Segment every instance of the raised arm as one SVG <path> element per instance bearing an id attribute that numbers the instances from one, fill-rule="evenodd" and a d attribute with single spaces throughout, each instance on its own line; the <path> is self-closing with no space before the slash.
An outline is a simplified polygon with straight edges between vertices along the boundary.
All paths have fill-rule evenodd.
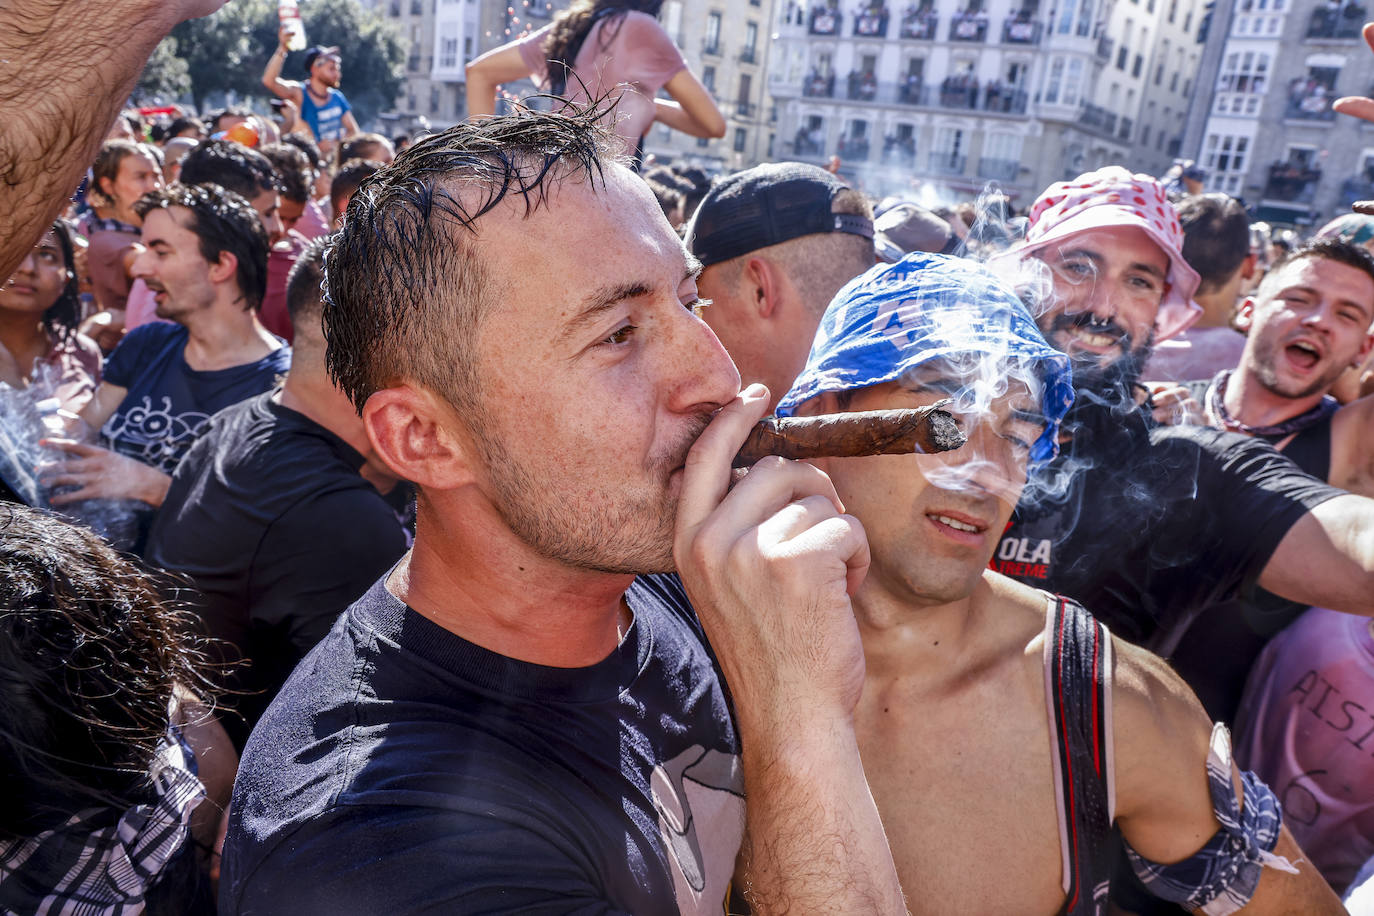
<path id="1" fill-rule="evenodd" d="M 290 101 L 298 107 L 301 103 L 302 84 L 295 81 L 282 79 L 280 75 L 287 52 L 288 35 L 284 28 L 279 34 L 279 45 L 269 59 L 261 78 L 262 85 L 278 97 Z"/>
<path id="2" fill-rule="evenodd" d="M 1131 849 L 1141 858 L 1165 867 L 1192 859 L 1221 829 L 1206 762 L 1214 739 L 1212 725 L 1193 693 L 1164 661 L 1141 649 L 1114 639 L 1116 659 L 1113 696 L 1113 734 L 1116 774 L 1117 824 Z M 1306 861 L 1287 827 L 1282 827 L 1277 837 L 1258 837 L 1239 873 L 1258 874 L 1258 884 L 1241 912 L 1248 914 L 1343 914 L 1339 900 L 1310 861 Z M 1247 799 L 1239 774 L 1229 763 L 1229 742 L 1225 744 L 1230 796 L 1240 805 L 1256 805 L 1258 798 Z M 1224 890 L 1224 880 L 1184 903 L 1185 907 L 1205 905 Z M 1236 875 L 1237 871 L 1218 867 L 1213 875 Z M 1152 891 L 1164 885 L 1159 882 L 1146 884 Z M 1287 865 L 1265 855 L 1285 858 Z M 1195 876 L 1203 869 L 1184 869 Z"/>
<path id="3" fill-rule="evenodd" d="M 664 87 L 674 100 L 654 99 L 656 120 L 672 128 L 696 137 L 719 138 L 725 136 L 726 122 L 719 108 L 709 92 L 697 77 L 689 69 L 683 68 Z"/>
<path id="4" fill-rule="evenodd" d="M 854 912 L 896 915 L 907 912 L 893 861 L 862 767 L 852 719 L 865 674 L 862 647 L 848 596 L 861 582 L 869 561 L 867 542 L 857 520 L 842 514 L 832 484 L 816 467 L 775 458 L 763 459 L 728 493 L 731 459 L 769 403 L 766 388 L 756 384 L 718 414 L 687 455 L 674 550 L 681 576 L 718 658 L 731 693 L 741 740 L 746 796 L 745 890 L 756 913 Z"/>
<path id="5" fill-rule="evenodd" d="M 466 87 L 468 117 L 494 115 L 497 87 L 506 82 L 511 82 L 529 76 L 530 72 L 523 59 L 516 41 L 489 51 L 466 65 Z"/>
<path id="6" fill-rule="evenodd" d="M 1298 520 L 1281 540 L 1259 578 L 1262 587 L 1294 602 L 1374 617 L 1374 500 L 1354 495 L 1345 495 L 1323 502 Z"/>
<path id="7" fill-rule="evenodd" d="M 0 61 L 4 61 L 4 77 L 0 82 L 0 212 L 0 277 L 8 277 L 61 210 L 95 156 L 121 106 L 125 103 L 155 46 L 182 20 L 207 15 L 220 7 L 225 0 L 106 0 L 76 4 L 59 0 L 5 0 L 0 5 Z M 81 41 L 72 41 L 74 23 L 79 21 Z"/>

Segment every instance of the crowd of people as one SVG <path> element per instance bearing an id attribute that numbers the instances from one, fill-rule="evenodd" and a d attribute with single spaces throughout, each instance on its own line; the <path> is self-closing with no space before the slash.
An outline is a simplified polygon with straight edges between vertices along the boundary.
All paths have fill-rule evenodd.
<path id="1" fill-rule="evenodd" d="M 877 199 L 835 170 L 781 161 L 721 175 L 637 159 L 649 123 L 719 137 L 721 114 L 654 18 L 658 4 L 583 0 L 544 29 L 471 62 L 468 121 L 416 140 L 362 133 L 340 88 L 340 49 L 310 48 L 301 82 L 282 78 L 287 32 L 262 77 L 277 113 L 119 110 L 151 47 L 135 41 L 97 67 L 106 92 L 64 85 L 51 100 L 66 120 L 24 128 L 0 203 L 0 448 L 0 769 L 19 785 L 0 822 L 0 911 L 106 913 L 657 912 L 1328 913 L 1374 911 L 1374 217 L 1344 214 L 1307 238 L 1270 232 L 1192 167 L 1162 180 L 1110 164 L 1049 187 L 1022 213 L 1000 198 L 935 213 L 907 199 Z M 957 422 L 963 444 L 946 452 L 733 463 L 755 425 L 936 408 Z M 87 24 L 93 35 L 118 35 L 132 16 L 162 33 L 215 0 L 113 0 Z M 527 77 L 573 105 L 492 116 L 500 84 Z M 36 42 L 0 50 L 43 76 L 43 29 Z"/>

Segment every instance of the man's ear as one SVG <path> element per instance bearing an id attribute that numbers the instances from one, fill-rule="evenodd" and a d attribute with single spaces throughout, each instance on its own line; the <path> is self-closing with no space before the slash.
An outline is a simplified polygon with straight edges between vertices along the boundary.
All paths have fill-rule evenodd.
<path id="1" fill-rule="evenodd" d="M 1256 254 L 1250 253 L 1242 263 L 1241 269 L 1241 275 L 1242 279 L 1248 280 L 1253 278 L 1255 274 L 1258 260 Z"/>
<path id="2" fill-rule="evenodd" d="M 745 287 L 742 291 L 759 317 L 765 319 L 773 317 L 778 307 L 781 294 L 782 279 L 775 265 L 765 259 L 756 257 L 748 259 L 743 270 L 742 281 Z"/>
<path id="3" fill-rule="evenodd" d="M 209 278 L 214 283 L 223 283 L 235 279 L 238 263 L 237 256 L 226 250 L 222 250 L 216 260 L 209 263 Z"/>
<path id="4" fill-rule="evenodd" d="M 1374 331 L 1367 333 L 1360 349 L 1356 356 L 1352 361 L 1350 365 L 1351 368 L 1359 368 L 1365 364 L 1374 348 Z"/>
<path id="5" fill-rule="evenodd" d="M 1244 299 L 1238 307 L 1232 324 L 1243 333 L 1248 333 L 1252 325 L 1256 301 L 1252 295 Z"/>
<path id="6" fill-rule="evenodd" d="M 397 476 L 431 491 L 453 490 L 474 481 L 475 447 L 448 405 L 425 389 L 403 384 L 375 392 L 364 405 L 362 419 L 369 440 L 378 457 Z"/>

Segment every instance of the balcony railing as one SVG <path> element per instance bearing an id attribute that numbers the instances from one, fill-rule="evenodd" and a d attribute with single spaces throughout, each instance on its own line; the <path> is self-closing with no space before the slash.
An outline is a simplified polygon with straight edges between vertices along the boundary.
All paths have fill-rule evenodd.
<path id="1" fill-rule="evenodd" d="M 881 159 L 884 164 L 898 165 L 914 169 L 916 162 L 916 147 L 914 138 L 889 137 L 884 139 L 883 150 Z"/>
<path id="2" fill-rule="evenodd" d="M 1019 160 L 1013 160 L 985 157 L 980 157 L 978 167 L 978 175 L 983 178 L 1010 182 L 1015 180 L 1019 172 L 1020 164 Z"/>
<path id="3" fill-rule="evenodd" d="M 1128 118 L 1122 118 L 1121 120 L 1118 138 L 1129 141 L 1132 137 L 1133 127 L 1132 119 Z"/>
<path id="4" fill-rule="evenodd" d="M 1323 39 L 1354 40 L 1360 38 L 1363 24 L 1369 16 L 1363 7 L 1351 4 L 1338 8 L 1323 7 L 1313 11 L 1306 35 L 1307 39 Z"/>
<path id="5" fill-rule="evenodd" d="M 1322 175 L 1322 170 L 1285 162 L 1279 162 L 1270 166 L 1267 181 L 1263 195 L 1264 199 L 1292 203 L 1311 203 Z"/>
<path id="6" fill-rule="evenodd" d="M 887 36 L 889 21 L 889 12 L 885 7 L 879 8 L 870 8 L 859 11 L 855 16 L 852 31 L 853 35 L 857 37 L 870 37 L 881 38 Z"/>
<path id="7" fill-rule="evenodd" d="M 1342 183 L 1341 189 L 1340 204 L 1342 208 L 1348 208 L 1358 201 L 1374 199 L 1374 178 L 1366 174 L 1363 178 L 1359 176 L 1348 178 Z"/>
<path id="8" fill-rule="evenodd" d="M 1085 105 L 1081 107 L 1080 124 L 1084 127 L 1108 134 L 1116 134 L 1118 115 L 1096 105 Z"/>
<path id="9" fill-rule="evenodd" d="M 1095 53 L 1098 58 L 1105 62 L 1110 61 L 1114 46 L 1114 42 L 1104 34 L 1098 37 L 1095 49 Z"/>
<path id="10" fill-rule="evenodd" d="M 822 157 L 824 153 L 824 141 L 818 136 L 814 138 L 810 136 L 804 131 L 800 131 L 792 146 L 794 155 L 798 157 Z"/>
<path id="11" fill-rule="evenodd" d="M 938 173 L 960 175 L 964 173 L 966 164 L 966 156 L 951 152 L 933 151 L 929 155 L 929 170 Z"/>
<path id="12" fill-rule="evenodd" d="M 757 104 L 742 99 L 736 101 L 733 106 L 735 114 L 739 117 L 750 119 L 754 118 L 758 110 Z"/>
<path id="13" fill-rule="evenodd" d="M 755 48 L 746 47 L 739 52 L 738 59 L 739 63 L 752 64 L 757 63 L 757 52 Z"/>
<path id="14" fill-rule="evenodd" d="M 938 14 L 932 11 L 908 13 L 902 17 L 900 25 L 900 37 L 904 39 L 931 40 L 935 38 L 938 26 Z"/>
<path id="15" fill-rule="evenodd" d="M 984 13 L 956 13 L 950 22 L 949 41 L 982 42 L 986 41 L 988 26 L 988 16 Z"/>
<path id="16" fill-rule="evenodd" d="M 1031 45 L 1039 43 L 1042 31 L 1042 23 L 1035 21 L 1028 21 L 1018 16 L 1010 16 L 1004 22 L 1002 40 L 1003 44 L 1022 44 Z"/>
<path id="17" fill-rule="evenodd" d="M 897 86 L 897 100 L 901 103 L 916 106 L 929 106 L 929 96 L 928 87 L 924 86 L 920 80 L 909 80 L 905 83 Z"/>
<path id="18" fill-rule="evenodd" d="M 877 100 L 878 90 L 878 84 L 874 75 L 870 73 L 851 72 L 847 79 L 847 95 L 850 100 L 871 102 Z"/>
<path id="19" fill-rule="evenodd" d="M 994 84 L 987 87 L 984 92 L 983 110 L 993 112 L 1012 114 L 1025 114 L 1027 106 L 1027 93 L 1023 90 L 1011 89 Z"/>
<path id="20" fill-rule="evenodd" d="M 843 159 L 858 161 L 864 161 L 868 159 L 870 151 L 870 143 L 867 137 L 841 137 L 837 145 L 837 154 Z"/>
<path id="21" fill-rule="evenodd" d="M 947 79 L 940 87 L 939 96 L 939 105 L 944 108 L 961 109 L 976 109 L 979 97 L 979 88 L 976 84 L 960 84 Z"/>
<path id="22" fill-rule="evenodd" d="M 1285 118 L 1304 120 L 1317 120 L 1330 121 L 1335 119 L 1335 113 L 1329 105 L 1336 95 L 1322 86 L 1317 89 L 1297 96 L 1290 96 L 1285 109 Z"/>
<path id="23" fill-rule="evenodd" d="M 703 55 L 716 56 L 721 56 L 721 45 L 718 37 L 708 37 L 703 40 Z"/>
<path id="24" fill-rule="evenodd" d="M 842 16 L 839 10 L 831 7 L 816 8 L 811 13 L 808 32 L 815 35 L 839 35 L 841 27 Z"/>
<path id="25" fill-rule="evenodd" d="M 807 97 L 826 98 L 833 98 L 835 93 L 835 74 L 824 75 L 812 73 L 803 83 L 803 95 Z"/>

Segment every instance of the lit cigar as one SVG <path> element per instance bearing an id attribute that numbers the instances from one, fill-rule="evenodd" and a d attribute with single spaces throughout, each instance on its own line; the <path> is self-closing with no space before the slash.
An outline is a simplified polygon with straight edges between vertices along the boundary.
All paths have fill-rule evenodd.
<path id="1" fill-rule="evenodd" d="M 765 456 L 774 455 L 790 459 L 807 459 L 821 457 L 858 457 L 893 454 L 943 452 L 960 447 L 966 440 L 956 421 L 943 407 L 952 401 L 946 399 L 923 408 L 856 412 L 804 417 L 766 418 L 756 425 L 733 461 L 733 467 L 749 467 Z"/>

